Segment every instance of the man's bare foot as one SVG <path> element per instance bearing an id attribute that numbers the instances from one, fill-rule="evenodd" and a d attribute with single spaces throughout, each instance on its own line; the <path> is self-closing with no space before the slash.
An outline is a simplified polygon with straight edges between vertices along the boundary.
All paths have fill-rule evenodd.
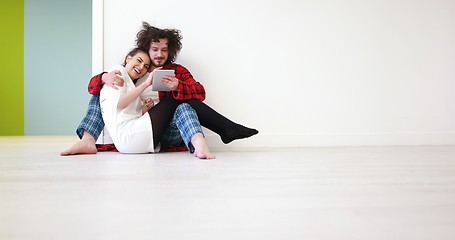
<path id="1" fill-rule="evenodd" d="M 197 157 L 201 159 L 215 159 L 216 157 L 212 154 L 211 154 L 209 150 L 206 142 L 204 137 L 202 133 L 197 133 L 191 138 L 191 142 L 193 146 L 195 149 L 194 156 Z"/>
<path id="2" fill-rule="evenodd" d="M 86 131 L 84 131 L 82 139 L 77 142 L 70 147 L 70 148 L 65 151 L 60 153 L 61 156 L 75 155 L 78 154 L 97 154 L 96 141 L 93 136 Z"/>

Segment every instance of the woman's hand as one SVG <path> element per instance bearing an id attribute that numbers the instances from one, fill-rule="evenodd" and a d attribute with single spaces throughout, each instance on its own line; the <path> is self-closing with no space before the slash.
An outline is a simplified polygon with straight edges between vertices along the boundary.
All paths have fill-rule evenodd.
<path id="1" fill-rule="evenodd" d="M 145 80 L 143 84 L 145 84 L 148 88 L 148 86 L 152 85 L 153 81 L 154 71 L 163 68 L 161 67 L 157 68 L 155 68 L 149 75 L 147 79 Z"/>
<path id="2" fill-rule="evenodd" d="M 148 77 L 144 82 L 143 85 L 144 83 L 147 88 L 149 86 L 152 85 L 153 79 L 153 73 L 154 72 L 150 73 Z"/>
<path id="3" fill-rule="evenodd" d="M 149 99 L 143 100 L 142 115 L 146 113 L 144 112 L 148 112 L 148 110 L 150 110 L 153 106 L 154 108 L 154 103 L 152 99 L 151 98 L 147 98 Z"/>
<path id="4" fill-rule="evenodd" d="M 102 81 L 104 84 L 109 86 L 117 90 L 119 89 L 115 86 L 123 86 L 124 82 L 123 78 L 121 77 L 122 75 L 120 71 L 118 70 L 113 70 L 112 72 L 106 73 L 102 75 Z"/>

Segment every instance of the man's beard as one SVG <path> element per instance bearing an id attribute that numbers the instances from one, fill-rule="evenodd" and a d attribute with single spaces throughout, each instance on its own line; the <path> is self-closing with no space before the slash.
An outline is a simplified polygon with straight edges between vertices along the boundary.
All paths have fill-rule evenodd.
<path id="1" fill-rule="evenodd" d="M 166 63 L 164 62 L 161 64 L 157 65 L 155 62 L 155 60 L 153 60 L 152 62 L 151 60 L 151 64 L 155 67 L 158 68 L 156 67 L 161 67 Z M 163 58 L 159 60 L 161 61 L 160 62 L 165 59 Z"/>

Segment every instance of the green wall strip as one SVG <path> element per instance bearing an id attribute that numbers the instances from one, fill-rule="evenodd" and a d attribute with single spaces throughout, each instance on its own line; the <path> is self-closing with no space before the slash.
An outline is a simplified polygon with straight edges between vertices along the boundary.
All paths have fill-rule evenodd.
<path id="1" fill-rule="evenodd" d="M 24 1 L 1 1 L 0 6 L 0 26 L 1 31 L 0 46 L 1 57 L 0 58 L 0 70 L 2 74 L 1 80 L 2 84 L 0 91 L 1 114 L 0 121 L 0 135 L 5 136 L 20 135 L 24 135 L 24 98 L 23 91 L 24 85 L 23 64 L 23 43 L 24 36 L 23 32 L 24 6 Z"/>

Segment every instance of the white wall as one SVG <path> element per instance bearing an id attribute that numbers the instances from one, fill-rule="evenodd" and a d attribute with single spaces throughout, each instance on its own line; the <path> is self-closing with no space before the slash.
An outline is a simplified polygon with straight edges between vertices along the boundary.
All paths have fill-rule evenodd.
<path id="1" fill-rule="evenodd" d="M 231 1 L 209 0 L 176 0 L 167 2 L 144 0 L 131 0 L 126 4 L 121 0 L 104 0 L 104 68 L 121 63 L 128 50 L 134 46 L 134 40 L 143 20 L 153 25 L 180 29 L 183 35 L 183 50 L 176 61 L 188 68 L 197 80 L 205 86 L 207 93 L 207 103 L 235 121 L 257 128 L 261 134 L 248 140 L 235 142 L 229 146 L 271 146 L 384 145 L 433 144 L 455 144 L 455 0 L 374 0 L 370 1 L 354 0 L 339 1 L 335 0 L 317 1 L 273 0 Z M 220 142 L 212 133 L 207 133 L 211 146 L 220 146 Z"/>

